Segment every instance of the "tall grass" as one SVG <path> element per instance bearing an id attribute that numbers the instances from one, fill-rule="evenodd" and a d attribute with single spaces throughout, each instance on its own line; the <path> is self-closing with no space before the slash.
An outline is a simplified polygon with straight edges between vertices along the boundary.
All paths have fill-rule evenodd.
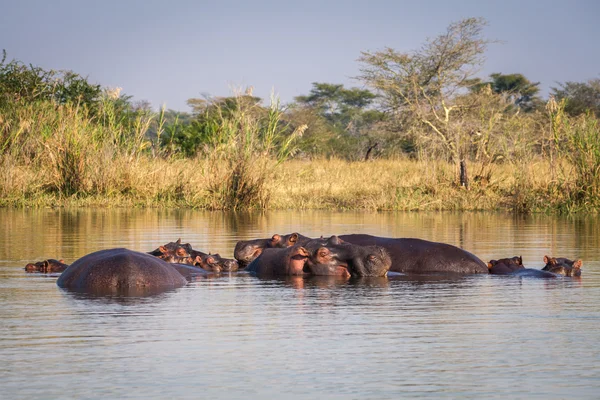
<path id="1" fill-rule="evenodd" d="M 272 195 L 266 185 L 267 181 L 273 179 L 277 167 L 294 152 L 293 142 L 307 129 L 305 125 L 300 127 L 289 133 L 286 126 L 282 122 L 282 113 L 278 100 L 272 97 L 270 106 L 265 115 L 257 105 L 243 101 L 242 96 L 238 96 L 233 109 L 225 113 L 221 105 L 215 104 L 217 123 L 207 124 L 207 134 L 213 146 L 206 151 L 209 164 L 207 189 L 212 199 L 212 208 L 238 210 L 244 208 L 267 209 Z"/>

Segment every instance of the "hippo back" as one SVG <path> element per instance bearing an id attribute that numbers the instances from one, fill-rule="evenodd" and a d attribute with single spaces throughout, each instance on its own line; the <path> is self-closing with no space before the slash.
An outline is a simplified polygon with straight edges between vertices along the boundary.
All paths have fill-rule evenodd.
<path id="1" fill-rule="evenodd" d="M 88 291 L 135 288 L 158 289 L 170 289 L 184 286 L 188 281 L 174 268 L 168 263 L 149 254 L 137 252 L 122 248 L 97 251 L 87 255 L 77 260 L 66 269 L 56 282 L 59 287 Z"/>
<path id="2" fill-rule="evenodd" d="M 353 234 L 349 235 L 340 235 L 339 238 L 347 242 L 364 246 L 373 245 L 381 246 L 387 250 L 392 260 L 390 271 L 396 272 L 420 274 L 436 274 L 440 273 L 465 274 L 488 274 L 488 267 L 484 262 L 470 252 L 449 244 L 429 241 L 413 238 L 389 238 L 360 234 Z"/>

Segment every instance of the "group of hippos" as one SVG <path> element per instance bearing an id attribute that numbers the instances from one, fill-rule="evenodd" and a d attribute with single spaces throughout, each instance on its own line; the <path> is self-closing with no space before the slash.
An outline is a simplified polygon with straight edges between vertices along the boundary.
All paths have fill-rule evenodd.
<path id="1" fill-rule="evenodd" d="M 360 277 L 382 277 L 391 272 L 409 275 L 454 274 L 486 274 L 554 278 L 565 276 L 575 277 L 581 275 L 582 261 L 544 256 L 545 267 L 541 269 L 524 268 L 521 256 L 490 261 L 487 265 L 473 254 L 453 245 L 413 238 L 389 238 L 360 234 L 354 234 L 316 238 L 312 238 L 296 233 L 284 235 L 275 234 L 270 238 L 238 241 L 234 250 L 234 259 L 226 259 L 217 254 L 209 254 L 193 249 L 189 243 L 171 242 L 147 253 L 138 252 L 122 248 L 102 250 L 86 255 L 69 265 L 62 260 L 50 259 L 25 265 L 26 272 L 61 273 L 57 281 L 58 286 L 84 292 L 133 288 L 146 288 L 156 290 L 167 290 L 184 286 L 196 277 L 243 270 L 258 276 L 335 276 L 343 278 Z"/>

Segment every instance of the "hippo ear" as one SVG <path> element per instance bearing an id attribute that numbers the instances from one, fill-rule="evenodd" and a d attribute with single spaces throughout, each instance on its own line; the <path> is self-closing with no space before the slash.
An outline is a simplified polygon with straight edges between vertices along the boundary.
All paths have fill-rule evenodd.
<path id="1" fill-rule="evenodd" d="M 491 261 L 489 263 L 488 261 L 487 267 L 488 265 L 488 269 L 494 268 L 493 267 L 493 265 Z"/>
<path id="2" fill-rule="evenodd" d="M 207 256 L 206 263 L 209 264 L 214 264 L 215 262 L 215 260 L 213 256 L 209 256 L 208 258 Z"/>
<path id="3" fill-rule="evenodd" d="M 290 257 L 300 256 L 304 257 L 308 257 L 311 255 L 310 254 L 305 248 L 301 246 L 296 246 L 298 247 L 293 247 L 291 252 Z"/>
<path id="4" fill-rule="evenodd" d="M 573 264 L 573 268 L 580 269 L 582 267 L 582 263 L 583 264 L 581 259 L 576 260 Z"/>
<path id="5" fill-rule="evenodd" d="M 161 245 L 162 246 L 159 246 L 158 250 L 159 248 L 159 250 L 162 254 L 166 254 L 168 251 L 168 250 L 165 246 Z"/>
<path id="6" fill-rule="evenodd" d="M 296 243 L 298 239 L 298 234 L 294 232 L 290 235 L 289 242 L 294 243 Z"/>
<path id="7" fill-rule="evenodd" d="M 193 265 L 200 265 L 201 267 L 202 263 L 202 260 L 200 256 L 196 256 L 193 260 Z"/>
<path id="8" fill-rule="evenodd" d="M 184 257 L 186 257 L 188 254 L 186 250 L 184 248 L 180 247 L 178 248 L 177 248 L 176 252 L 175 252 L 177 256 Z"/>
<path id="9" fill-rule="evenodd" d="M 60 259 L 59 261 L 58 259 L 58 262 L 64 264 L 64 262 L 65 264 L 64 259 Z"/>
<path id="10" fill-rule="evenodd" d="M 272 237 L 271 241 L 275 244 L 280 242 L 281 240 L 281 236 L 277 234 L 274 234 Z"/>
<path id="11" fill-rule="evenodd" d="M 177 238 L 179 239 L 175 242 L 176 245 L 180 245 L 181 243 L 181 238 Z"/>
<path id="12" fill-rule="evenodd" d="M 548 264 L 549 263 L 549 259 L 550 259 L 546 254 L 543 259 L 544 263 Z"/>
<path id="13" fill-rule="evenodd" d="M 328 239 L 328 244 L 337 245 L 342 243 L 338 236 L 334 235 Z"/>
<path id="14" fill-rule="evenodd" d="M 523 265 L 522 256 L 520 256 L 519 255 L 518 260 L 517 264 L 522 266 Z"/>

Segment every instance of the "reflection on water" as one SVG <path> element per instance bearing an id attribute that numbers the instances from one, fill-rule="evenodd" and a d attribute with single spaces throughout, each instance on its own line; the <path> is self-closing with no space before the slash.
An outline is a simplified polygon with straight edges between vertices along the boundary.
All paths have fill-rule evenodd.
<path id="1" fill-rule="evenodd" d="M 600 387 L 600 329 L 600 226 L 594 218 L 515 217 L 501 214 L 403 213 L 341 213 L 294 211 L 257 214 L 210 213 L 185 210 L 0 210 L 0 257 L 0 373 L 3 398 L 18 399 L 75 398 L 403 398 L 597 398 Z M 542 268 L 544 254 L 584 259 L 583 278 L 540 279 L 492 276 L 443 277 L 437 276 L 415 278 L 393 273 L 386 278 L 341 279 L 334 277 L 257 278 L 242 272 L 199 278 L 183 288 L 158 294 L 140 293 L 90 295 L 58 289 L 55 276 L 24 273 L 26 262 L 63 257 L 68 264 L 91 251 L 120 246 L 146 252 L 180 237 L 199 249 L 231 257 L 236 240 L 296 231 L 311 236 L 363 232 L 382 236 L 415 237 L 451 243 L 471 251 L 485 261 L 521 254 L 527 267 Z"/>

